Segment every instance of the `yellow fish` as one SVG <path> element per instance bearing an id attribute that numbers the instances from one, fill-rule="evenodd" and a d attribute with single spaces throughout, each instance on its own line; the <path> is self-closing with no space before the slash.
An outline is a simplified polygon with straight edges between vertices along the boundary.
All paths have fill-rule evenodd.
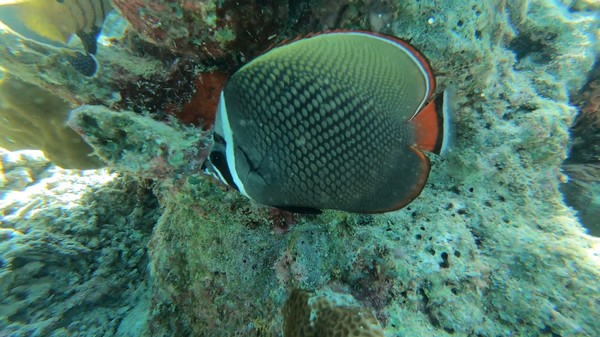
<path id="1" fill-rule="evenodd" d="M 97 62 L 93 56 L 97 51 L 97 38 L 100 33 L 105 18 L 112 8 L 110 0 L 0 0 L 0 21 L 25 38 L 41 43 L 69 50 L 68 56 L 70 62 L 76 70 L 87 76 L 93 76 L 97 69 Z M 85 54 L 67 48 L 67 43 L 73 35 L 77 35 L 80 39 L 85 50 Z"/>

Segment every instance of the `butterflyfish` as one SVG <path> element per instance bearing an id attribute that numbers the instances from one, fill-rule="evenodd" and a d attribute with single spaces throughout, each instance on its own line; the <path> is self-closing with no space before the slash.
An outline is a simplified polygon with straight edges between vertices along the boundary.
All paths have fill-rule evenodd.
<path id="1" fill-rule="evenodd" d="M 450 114 L 445 94 L 435 94 L 435 77 L 426 58 L 407 42 L 391 37 L 364 31 L 335 31 L 309 36 L 274 48 L 244 65 L 229 78 L 220 95 L 213 134 L 214 142 L 205 165 L 205 171 L 259 203 L 300 213 L 317 213 L 324 208 L 359 213 L 380 213 L 400 209 L 417 197 L 425 186 L 430 170 L 430 161 L 423 151 L 439 154 L 447 151 L 450 137 Z"/>
<path id="2" fill-rule="evenodd" d="M 95 75 L 98 65 L 94 56 L 97 51 L 97 39 L 101 31 L 104 20 L 112 8 L 110 0 L 0 0 L 0 21 L 25 38 L 41 43 L 60 48 L 66 51 L 67 59 L 74 68 L 85 76 L 91 77 Z M 81 40 L 84 49 L 84 53 L 67 47 L 67 43 L 74 34 Z"/>

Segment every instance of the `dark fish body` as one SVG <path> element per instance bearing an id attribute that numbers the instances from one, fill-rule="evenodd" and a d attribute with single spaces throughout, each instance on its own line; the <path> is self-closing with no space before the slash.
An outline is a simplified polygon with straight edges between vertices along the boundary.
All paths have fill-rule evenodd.
<path id="1" fill-rule="evenodd" d="M 97 64 L 93 56 L 97 51 L 97 38 L 101 31 L 104 20 L 111 9 L 111 0 L 0 0 L 0 20 L 14 31 L 25 38 L 38 42 L 67 50 L 68 58 L 73 67 L 87 76 L 92 76 L 96 73 Z M 68 40 L 72 35 L 76 35 L 80 38 L 85 50 L 85 54 L 66 47 Z"/>
<path id="2" fill-rule="evenodd" d="M 403 207 L 419 195 L 427 179 L 430 165 L 422 150 L 439 152 L 443 139 L 443 114 L 431 100 L 435 84 L 429 65 L 417 51 L 404 42 L 387 37 L 361 32 L 332 32 L 305 38 L 271 50 L 247 64 L 231 76 L 221 95 L 215 126 L 215 142 L 207 165 L 215 175 L 247 196 L 263 204 L 291 210 L 335 209 L 352 212 L 371 213 L 390 211 Z"/>

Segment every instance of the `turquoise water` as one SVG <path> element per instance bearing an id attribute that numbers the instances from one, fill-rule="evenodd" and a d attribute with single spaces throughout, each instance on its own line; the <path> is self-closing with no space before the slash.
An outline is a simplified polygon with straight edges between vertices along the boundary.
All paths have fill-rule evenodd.
<path id="1" fill-rule="evenodd" d="M 97 53 L 90 53 L 76 32 L 101 13 L 98 7 L 85 7 L 80 14 L 60 12 L 61 4 L 30 1 L 46 15 L 41 28 L 24 19 L 22 5 L 0 5 L 0 18 L 9 8 L 20 29 L 4 19 L 0 33 L 0 336 L 351 336 L 466 336 L 600 336 L 600 280 L 599 105 L 597 58 L 600 6 L 592 1 L 355 1 L 173 2 L 167 1 L 131 2 L 115 0 L 97 39 Z M 325 209 L 321 214 L 299 214 L 264 206 L 204 174 L 202 165 L 213 144 L 212 126 L 221 87 L 231 74 L 275 44 L 329 29 L 364 30 L 402 39 L 421 52 L 429 62 L 437 82 L 435 97 L 449 87 L 455 143 L 447 157 L 426 153 L 432 167 L 421 195 L 402 209 L 381 214 L 356 214 Z M 98 67 L 94 76 L 86 76 L 71 59 L 75 52 L 93 57 Z M 71 21 L 75 27 L 66 41 L 47 40 L 50 31 Z M 354 96 L 364 95 L 356 83 Z"/>

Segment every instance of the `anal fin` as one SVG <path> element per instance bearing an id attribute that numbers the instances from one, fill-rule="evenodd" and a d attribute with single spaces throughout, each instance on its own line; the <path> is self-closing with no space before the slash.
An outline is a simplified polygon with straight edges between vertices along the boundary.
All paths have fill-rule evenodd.
<path id="1" fill-rule="evenodd" d="M 322 212 L 321 210 L 313 208 L 304 207 L 285 206 L 281 207 L 274 207 L 288 212 L 294 213 L 311 215 L 321 214 Z"/>

